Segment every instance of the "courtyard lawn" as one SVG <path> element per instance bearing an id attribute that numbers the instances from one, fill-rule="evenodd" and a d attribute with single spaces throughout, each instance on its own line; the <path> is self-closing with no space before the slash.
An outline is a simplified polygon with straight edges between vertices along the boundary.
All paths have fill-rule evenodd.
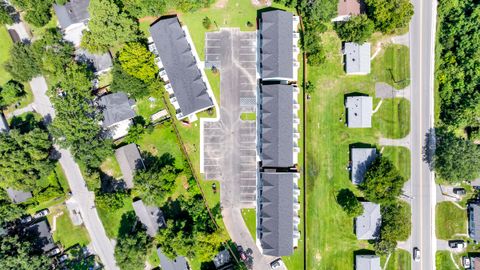
<path id="1" fill-rule="evenodd" d="M 74 226 L 70 218 L 69 213 L 65 206 L 61 206 L 56 208 L 48 217 L 50 225 L 53 226 L 53 220 L 54 216 L 57 216 L 56 221 L 56 229 L 53 233 L 53 237 L 56 242 L 60 242 L 65 250 L 69 248 L 77 244 L 82 246 L 86 246 L 90 241 L 88 233 L 86 229 L 83 224 L 78 226 Z"/>
<path id="2" fill-rule="evenodd" d="M 402 89 L 406 87 L 410 84 L 410 76 L 409 49 L 407 46 L 395 44 L 390 44 L 385 48 L 383 49 L 374 61 L 376 65 L 372 68 L 377 75 L 379 80 L 387 83 L 393 86 L 397 89 Z"/>
<path id="3" fill-rule="evenodd" d="M 100 165 L 100 170 L 107 175 L 112 177 L 116 179 L 118 179 L 122 178 L 122 174 L 120 168 L 120 167 L 115 156 L 113 154 L 106 158 L 106 160 Z"/>
<path id="4" fill-rule="evenodd" d="M 374 128 L 379 130 L 384 137 L 393 139 L 402 138 L 408 135 L 410 131 L 410 103 L 407 99 L 401 98 L 395 98 L 391 99 L 384 99 L 378 111 L 374 115 L 372 120 L 372 124 Z"/>
<path id="5" fill-rule="evenodd" d="M 255 242 L 256 240 L 256 210 L 254 209 L 250 209 L 244 208 L 246 209 L 241 209 L 242 216 L 249 231 L 252 236 Z"/>
<path id="6" fill-rule="evenodd" d="M 4 63 L 9 59 L 10 54 L 10 50 L 13 45 L 13 43 L 7 30 L 5 26 L 1 26 L 0 29 L 0 40 L 3 42 L 0 42 L 0 85 L 2 85 L 9 81 L 11 79 L 11 75 L 6 71 L 4 67 Z"/>
<path id="7" fill-rule="evenodd" d="M 410 270 L 411 268 L 411 255 L 408 251 L 401 249 L 396 249 L 395 251 L 390 257 L 389 261 L 387 265 L 386 270 Z"/>
<path id="8" fill-rule="evenodd" d="M 467 234 L 467 211 L 459 208 L 451 202 L 442 202 L 437 204 L 436 209 L 436 228 L 437 238 L 447 240 L 455 238 L 456 234 Z"/>
<path id="9" fill-rule="evenodd" d="M 163 97 L 162 95 L 163 89 L 157 91 L 153 91 L 150 95 L 137 100 L 135 109 L 138 115 L 144 118 L 144 119 L 147 123 L 150 122 L 150 117 L 154 114 L 162 110 L 165 106 L 164 107 Z"/>
<path id="10" fill-rule="evenodd" d="M 109 238 L 117 238 L 121 229 L 127 227 L 129 227 L 121 224 L 127 220 L 130 220 L 127 216 L 129 217 L 134 216 L 132 201 L 131 197 L 126 196 L 124 199 L 124 206 L 121 208 L 116 210 L 110 209 L 105 209 L 97 206 L 98 214 L 104 226 L 106 233 Z"/>
<path id="11" fill-rule="evenodd" d="M 411 158 L 410 155 L 410 151 L 409 149 L 405 147 L 401 147 L 385 146 L 383 149 L 382 156 L 386 157 L 392 161 L 400 172 L 400 173 L 405 179 L 409 179 L 410 177 L 410 162 Z"/>
<path id="12" fill-rule="evenodd" d="M 436 254 L 436 269 L 439 270 L 452 270 L 457 269 L 456 265 L 454 263 L 451 258 L 450 253 L 449 251 L 437 251 Z"/>

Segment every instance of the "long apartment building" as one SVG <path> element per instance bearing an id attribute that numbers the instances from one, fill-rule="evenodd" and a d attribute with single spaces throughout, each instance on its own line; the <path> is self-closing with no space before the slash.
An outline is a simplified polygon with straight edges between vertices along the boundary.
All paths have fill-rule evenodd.
<path id="1" fill-rule="evenodd" d="M 299 215 L 300 205 L 298 199 L 300 192 L 298 185 L 299 175 L 296 168 L 299 150 L 298 141 L 300 135 L 298 130 L 300 122 L 298 115 L 299 106 L 298 99 L 299 90 L 296 85 L 298 69 L 299 65 L 297 61 L 299 50 L 297 46 L 299 36 L 297 30 L 299 18 L 289 12 L 278 10 L 261 13 L 259 30 L 260 46 L 260 71 L 261 77 L 259 101 L 259 134 L 258 149 L 260 154 L 259 179 L 257 183 L 257 237 L 259 247 L 264 254 L 274 256 L 287 256 L 293 253 L 294 249 L 298 244 L 300 234 L 298 226 L 300 222 Z"/>
<path id="2" fill-rule="evenodd" d="M 207 85 L 198 66 L 185 32 L 176 16 L 161 18 L 161 19 L 151 25 L 150 31 L 153 43 L 149 45 L 149 49 L 156 55 L 155 61 L 160 70 L 159 75 L 166 84 L 165 87 L 169 95 L 170 102 L 175 107 L 177 119 L 181 120 L 188 117 L 192 122 L 196 118 L 195 114 L 215 106 L 207 89 Z"/>

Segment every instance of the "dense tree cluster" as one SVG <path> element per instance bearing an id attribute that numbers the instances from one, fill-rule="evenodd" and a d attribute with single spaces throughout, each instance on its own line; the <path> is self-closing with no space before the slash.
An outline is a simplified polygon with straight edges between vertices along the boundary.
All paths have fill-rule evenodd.
<path id="1" fill-rule="evenodd" d="M 339 204 L 347 214 L 351 217 L 356 217 L 363 214 L 364 209 L 353 192 L 351 190 L 347 189 L 341 189 L 337 195 L 337 201 Z"/>
<path id="2" fill-rule="evenodd" d="M 167 0 L 121 0 L 120 3 L 121 9 L 126 12 L 131 16 L 137 18 L 141 18 L 147 16 L 158 16 L 162 15 L 165 11 L 167 7 Z"/>
<path id="3" fill-rule="evenodd" d="M 370 38 L 374 31 L 374 22 L 365 15 L 352 16 L 348 21 L 335 24 L 335 29 L 338 35 L 343 41 L 360 43 L 361 44 L 365 42 Z"/>
<path id="4" fill-rule="evenodd" d="M 11 202 L 6 193 L 7 192 L 2 189 L 0 189 L 0 227 L 3 227 L 6 223 L 11 222 L 23 215 L 25 210 L 18 205 Z"/>
<path id="5" fill-rule="evenodd" d="M 0 264 L 2 267 L 2 269 L 11 270 L 27 270 L 48 269 L 52 269 L 51 263 L 51 259 L 45 255 L 38 253 L 34 250 L 32 242 L 21 239 L 17 236 L 2 236 L 0 239 Z"/>
<path id="6" fill-rule="evenodd" d="M 0 24 L 13 24 L 13 19 L 11 15 L 12 11 L 10 7 L 7 5 L 5 4 L 1 5 L 0 3 Z"/>
<path id="7" fill-rule="evenodd" d="M 413 5 L 409 0 L 365 0 L 367 7 L 367 11 L 368 17 L 374 21 L 376 29 L 384 33 L 391 33 L 395 30 L 401 28 L 407 27 L 413 14 L 414 14 Z"/>
<path id="8" fill-rule="evenodd" d="M 40 75 L 41 70 L 37 62 L 31 45 L 20 43 L 15 43 L 10 52 L 9 60 L 5 64 L 5 69 L 11 74 L 14 79 L 19 81 L 26 82 L 30 81 L 34 76 Z"/>
<path id="9" fill-rule="evenodd" d="M 115 211 L 123 207 L 124 206 L 125 198 L 129 196 L 127 193 L 121 192 L 114 192 L 112 193 L 102 193 L 96 194 L 95 199 L 95 204 L 99 207 L 103 209 L 107 209 Z"/>
<path id="10" fill-rule="evenodd" d="M 128 44 L 123 47 L 119 54 L 118 59 L 122 69 L 124 71 L 129 75 L 141 80 L 147 84 L 155 79 L 158 72 L 158 68 L 155 64 L 154 59 L 154 55 L 141 43 L 134 42 Z"/>
<path id="11" fill-rule="evenodd" d="M 12 3 L 26 13 L 24 17 L 25 21 L 34 25 L 34 26 L 41 27 L 45 25 L 49 22 L 52 17 L 51 10 L 52 5 L 54 2 L 54 0 L 11 0 Z"/>
<path id="12" fill-rule="evenodd" d="M 25 92 L 22 84 L 15 81 L 9 81 L 1 87 L 0 88 L 0 108 L 4 108 L 15 103 L 19 101 L 19 99 L 25 95 Z"/>
<path id="13" fill-rule="evenodd" d="M 378 240 L 375 244 L 376 253 L 380 255 L 385 255 L 393 252 L 397 245 L 397 241 L 406 241 L 411 233 L 411 214 L 409 205 L 404 202 L 396 201 L 393 203 L 382 205 L 381 209 L 382 221 L 380 232 L 380 236 Z"/>
<path id="14" fill-rule="evenodd" d="M 146 256 L 151 245 L 151 242 L 148 237 L 144 230 L 138 229 L 121 236 L 117 239 L 117 243 L 115 247 L 115 255 L 116 261 L 118 265 L 121 269 L 126 269 L 133 270 L 137 269 L 140 270 L 144 269 L 145 262 L 146 260 Z"/>

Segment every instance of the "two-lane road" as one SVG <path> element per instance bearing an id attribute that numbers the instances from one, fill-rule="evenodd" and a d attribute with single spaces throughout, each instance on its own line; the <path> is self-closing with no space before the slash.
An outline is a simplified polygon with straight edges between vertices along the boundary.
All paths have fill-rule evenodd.
<path id="1" fill-rule="evenodd" d="M 411 247 L 418 247 L 420 251 L 420 262 L 412 261 L 412 270 L 431 270 L 435 269 L 436 240 L 435 235 L 435 207 L 436 201 L 434 176 L 427 163 L 423 161 L 423 149 L 426 142 L 426 136 L 433 127 L 434 121 L 433 101 L 434 95 L 433 87 L 434 65 L 434 52 L 436 21 L 436 0 L 412 0 L 415 11 L 410 27 L 410 50 L 412 99 L 411 104 L 411 163 L 412 213 L 412 224 Z"/>

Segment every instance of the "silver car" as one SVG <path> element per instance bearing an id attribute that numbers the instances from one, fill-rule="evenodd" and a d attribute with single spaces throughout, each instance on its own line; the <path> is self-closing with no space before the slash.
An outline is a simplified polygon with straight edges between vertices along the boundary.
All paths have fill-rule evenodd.
<path id="1" fill-rule="evenodd" d="M 420 251 L 418 247 L 414 247 L 413 250 L 413 258 L 415 262 L 419 262 L 420 260 Z"/>

